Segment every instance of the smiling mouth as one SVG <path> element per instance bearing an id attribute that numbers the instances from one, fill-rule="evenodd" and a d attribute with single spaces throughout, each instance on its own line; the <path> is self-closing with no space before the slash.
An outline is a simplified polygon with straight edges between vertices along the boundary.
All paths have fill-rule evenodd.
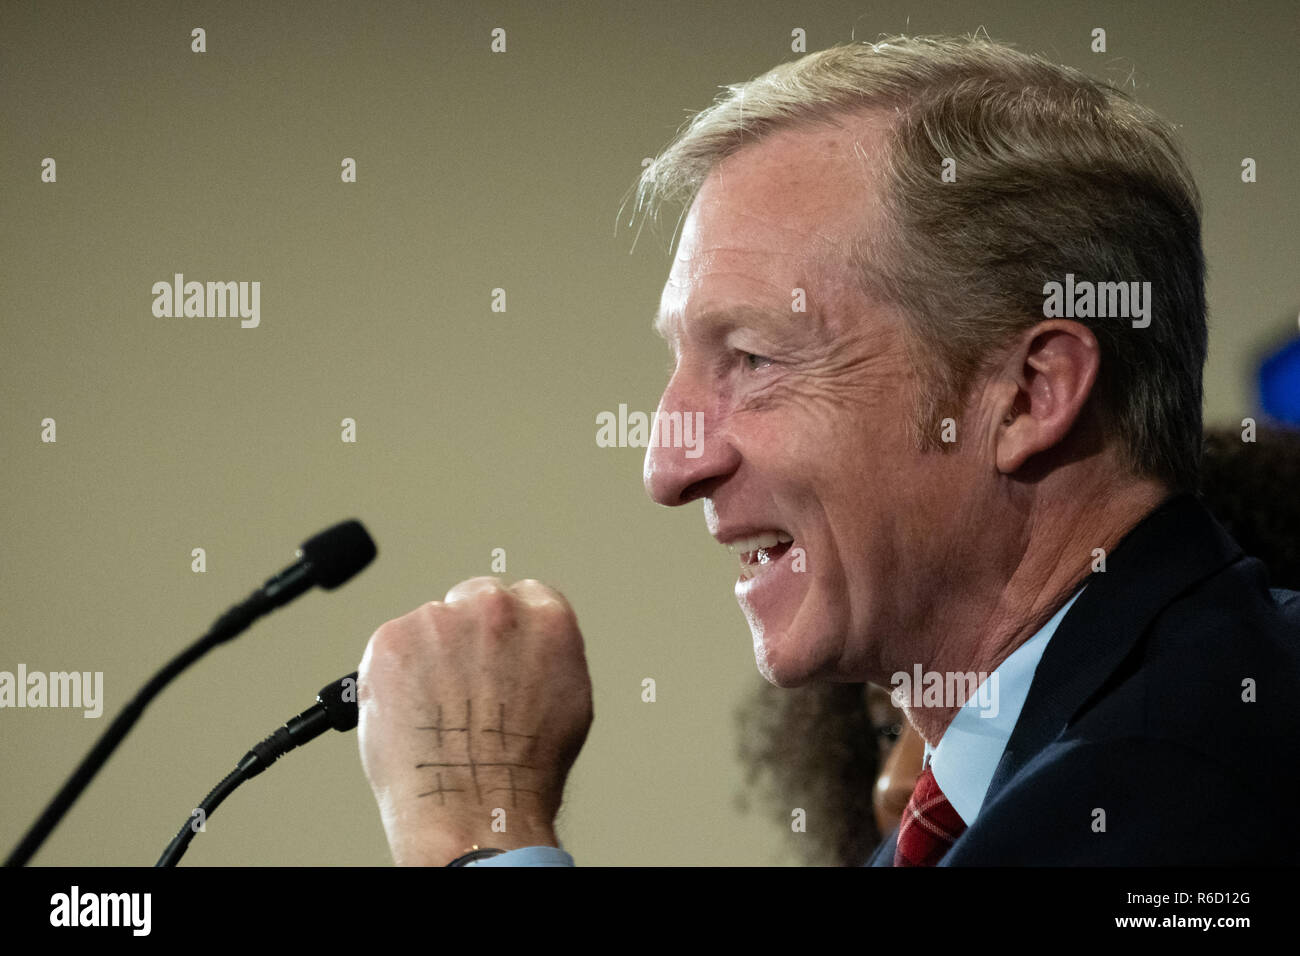
<path id="1" fill-rule="evenodd" d="M 783 531 L 773 531 L 734 541 L 728 545 L 728 549 L 739 556 L 741 580 L 748 580 L 761 573 L 763 569 L 779 560 L 791 548 L 794 538 Z"/>

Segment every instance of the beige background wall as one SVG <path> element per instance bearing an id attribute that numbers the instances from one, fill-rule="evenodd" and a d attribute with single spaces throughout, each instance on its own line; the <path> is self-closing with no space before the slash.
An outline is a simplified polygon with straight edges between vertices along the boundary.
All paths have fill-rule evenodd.
<path id="1" fill-rule="evenodd" d="M 595 414 L 619 406 L 652 412 L 665 379 L 666 350 L 648 327 L 668 265 L 666 234 L 637 243 L 615 215 L 641 164 L 718 91 L 790 57 L 790 30 L 806 29 L 809 49 L 895 31 L 967 33 L 975 29 L 1136 87 L 1138 97 L 1180 124 L 1205 197 L 1213 329 L 1206 398 L 1209 421 L 1235 421 L 1255 411 L 1248 368 L 1261 346 L 1296 330 L 1298 26 L 1293 4 L 1087 4 L 1068 11 L 1033 3 L 308 3 L 4 4 L 0 7 L 0 322 L 0 426 L 4 479 L 0 596 L 0 670 L 103 670 L 107 703 L 100 721 L 66 710 L 0 710 L 0 838 L 6 852 L 133 691 L 228 606 L 289 561 L 300 540 L 345 516 L 361 517 L 381 547 L 378 561 L 342 591 L 308 595 L 214 654 L 163 694 L 37 858 L 38 864 L 151 864 L 190 809 L 250 746 L 356 663 L 371 631 L 468 576 L 489 573 L 491 548 L 507 549 L 507 578 L 538 577 L 563 589 L 579 612 L 594 678 L 596 722 L 571 781 L 561 833 L 581 864 L 787 862 L 788 826 L 739 811 L 734 706 L 758 682 L 747 628 L 732 599 L 733 559 L 706 536 L 698 506 L 670 512 L 650 504 L 640 486 L 642 450 L 597 448 Z M 237 792 L 193 845 L 187 864 L 386 864 L 388 851 L 352 736 L 331 734 Z M 261 327 L 241 330 L 237 319 L 155 319 L 151 286 L 179 271 L 191 279 L 261 281 Z M 1240 183 L 1241 157 L 1259 161 L 1259 183 Z M 1090 29 L 1106 28 L 1109 53 L 1089 53 Z M 489 53 L 491 28 L 507 29 L 507 53 Z M 358 160 L 358 183 L 339 182 L 342 158 Z M 207 54 L 189 51 L 194 26 L 207 29 Z M 40 161 L 56 158 L 58 183 L 40 182 Z M 40 442 L 40 421 L 57 419 L 57 444 Z M 658 702 L 640 702 L 642 678 L 657 679 Z M 358 442 L 340 442 L 342 418 L 358 421 Z M 190 571 L 192 548 L 206 548 L 208 572 Z M 507 313 L 489 310 L 495 287 L 507 290 Z"/>

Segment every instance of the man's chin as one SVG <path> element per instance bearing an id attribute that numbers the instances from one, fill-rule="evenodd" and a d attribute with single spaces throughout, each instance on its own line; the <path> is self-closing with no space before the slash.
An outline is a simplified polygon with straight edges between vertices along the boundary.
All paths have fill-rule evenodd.
<path id="1" fill-rule="evenodd" d="M 796 651 L 800 645 L 797 640 L 791 641 L 791 635 L 786 632 L 764 632 L 761 628 L 750 625 L 754 643 L 755 660 L 759 672 L 770 684 L 785 689 L 792 689 L 809 683 L 815 672 L 812 662 L 803 655 L 789 652 Z"/>

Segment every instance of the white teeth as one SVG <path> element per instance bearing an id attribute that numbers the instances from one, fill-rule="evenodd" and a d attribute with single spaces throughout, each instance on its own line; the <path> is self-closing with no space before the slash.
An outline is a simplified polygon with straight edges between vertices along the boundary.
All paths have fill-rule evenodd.
<path id="1" fill-rule="evenodd" d="M 770 548 L 782 543 L 789 543 L 793 541 L 793 537 L 785 533 L 775 532 L 766 532 L 750 537 L 737 539 L 726 545 L 730 551 L 743 554 L 753 552 L 763 548 Z"/>

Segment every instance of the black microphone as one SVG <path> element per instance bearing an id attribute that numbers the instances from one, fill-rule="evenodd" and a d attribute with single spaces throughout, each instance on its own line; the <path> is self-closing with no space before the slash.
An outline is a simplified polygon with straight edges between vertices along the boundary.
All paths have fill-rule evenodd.
<path id="1" fill-rule="evenodd" d="M 236 637 L 262 616 L 278 608 L 317 584 L 332 591 L 367 566 L 378 553 L 374 543 L 359 521 L 344 521 L 304 542 L 297 552 L 299 560 L 268 580 L 242 602 L 229 608 L 202 637 L 158 671 L 123 709 L 7 859 L 5 866 L 25 865 L 140 717 L 146 707 L 174 678 L 212 648 Z"/>
<path id="2" fill-rule="evenodd" d="M 303 745 L 330 729 L 345 732 L 354 729 L 358 723 L 357 686 L 357 672 L 353 672 L 323 688 L 317 696 L 317 703 L 288 721 L 260 743 L 254 746 L 238 763 L 235 769 L 214 787 L 185 822 L 159 858 L 154 867 L 174 867 L 188 847 L 198 829 L 195 825 L 195 814 L 204 823 L 221 803 L 242 783 L 259 774 L 287 752 Z"/>
<path id="3" fill-rule="evenodd" d="M 377 554 L 376 545 L 359 521 L 349 520 L 340 523 L 314 536 L 302 544 L 296 553 L 300 559 L 269 579 L 242 604 L 230 609 L 231 614 L 243 608 L 247 612 L 255 612 L 254 619 L 287 603 L 317 584 L 328 591 L 337 588 L 367 566 Z"/>
<path id="4" fill-rule="evenodd" d="M 345 732 L 354 729 L 358 722 L 358 709 L 356 693 L 358 675 L 355 671 L 325 687 L 317 695 L 316 704 L 289 720 L 263 741 L 252 748 L 239 762 L 238 767 L 246 780 L 257 775 L 286 753 L 309 742 L 329 729 Z"/>

